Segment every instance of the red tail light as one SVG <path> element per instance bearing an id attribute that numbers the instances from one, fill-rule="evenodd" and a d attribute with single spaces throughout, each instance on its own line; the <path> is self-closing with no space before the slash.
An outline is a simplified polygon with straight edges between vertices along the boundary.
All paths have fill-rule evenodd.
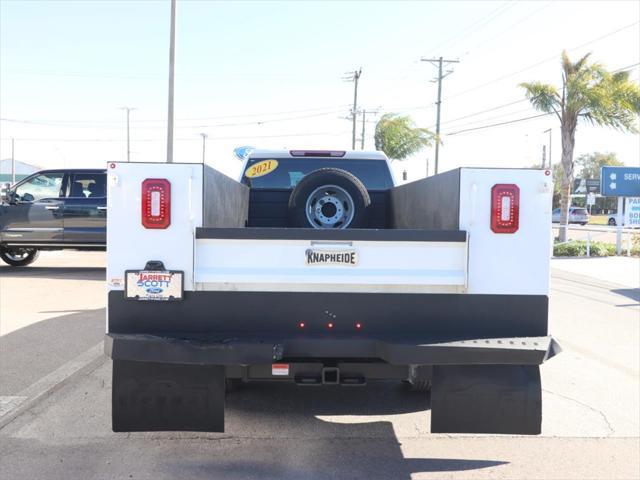
<path id="1" fill-rule="evenodd" d="M 517 231 L 519 227 L 519 189 L 517 185 L 513 184 L 495 184 L 492 189 L 491 222 L 491 228 L 494 233 L 513 233 Z"/>
<path id="2" fill-rule="evenodd" d="M 171 218 L 170 210 L 171 202 L 171 186 L 169 181 L 165 179 L 145 179 L 142 184 L 142 197 L 141 222 L 144 227 L 150 229 L 165 229 L 170 226 Z"/>

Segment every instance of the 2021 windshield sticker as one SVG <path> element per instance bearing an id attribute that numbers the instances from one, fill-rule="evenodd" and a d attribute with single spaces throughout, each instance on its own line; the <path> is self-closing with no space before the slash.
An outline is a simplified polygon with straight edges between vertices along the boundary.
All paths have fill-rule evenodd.
<path id="1" fill-rule="evenodd" d="M 250 166 L 245 172 L 245 176 L 248 178 L 254 178 L 263 176 L 268 174 L 274 171 L 278 166 L 278 161 L 274 159 L 267 159 Z"/>

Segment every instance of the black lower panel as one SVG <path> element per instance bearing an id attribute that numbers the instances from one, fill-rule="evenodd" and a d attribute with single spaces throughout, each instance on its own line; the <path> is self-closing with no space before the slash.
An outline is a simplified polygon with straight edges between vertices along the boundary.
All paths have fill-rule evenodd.
<path id="1" fill-rule="evenodd" d="M 224 366 L 201 366 L 138 362 L 115 360 L 113 364 L 112 415 L 112 427 L 114 432 L 142 431 L 187 431 L 224 432 L 225 380 Z"/>
<path id="2" fill-rule="evenodd" d="M 109 333 L 166 335 L 178 332 L 185 334 L 210 334 L 227 333 L 241 337 L 247 335 L 303 338 L 307 336 L 335 338 L 354 335 L 361 339 L 381 339 L 406 340 L 417 343 L 486 338 L 547 336 L 548 296 L 538 295 L 415 294 L 279 292 L 231 292 L 209 291 L 185 292 L 184 300 L 179 302 L 143 302 L 125 299 L 122 291 L 110 291 L 108 302 L 108 329 Z M 358 322 L 362 328 L 355 329 Z"/>
<path id="3" fill-rule="evenodd" d="M 469 365 L 459 366 L 434 366 L 431 400 L 431 433 L 486 433 L 509 434 L 539 434 L 541 430 L 541 386 L 539 366 Z"/>

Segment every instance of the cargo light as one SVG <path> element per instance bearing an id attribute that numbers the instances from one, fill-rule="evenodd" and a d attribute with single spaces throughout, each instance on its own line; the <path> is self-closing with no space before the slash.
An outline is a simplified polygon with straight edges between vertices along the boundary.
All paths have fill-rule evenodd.
<path id="1" fill-rule="evenodd" d="M 338 151 L 316 150 L 290 150 L 290 155 L 294 157 L 343 157 L 346 153 L 346 151 Z"/>
<path id="2" fill-rule="evenodd" d="M 514 184 L 497 184 L 493 186 L 491 196 L 492 200 L 491 205 L 491 230 L 495 233 L 515 233 L 519 227 L 519 187 Z"/>
<path id="3" fill-rule="evenodd" d="M 171 220 L 171 214 L 170 210 L 171 204 L 171 186 L 169 181 L 165 179 L 147 179 L 142 182 L 142 190 L 141 221 L 143 226 L 148 229 L 165 229 L 169 227 Z"/>

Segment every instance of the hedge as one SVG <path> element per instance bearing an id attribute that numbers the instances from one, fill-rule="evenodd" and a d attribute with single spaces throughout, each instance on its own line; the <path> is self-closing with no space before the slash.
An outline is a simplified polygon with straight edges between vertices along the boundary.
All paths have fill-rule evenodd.
<path id="1" fill-rule="evenodd" d="M 554 245 L 553 256 L 586 256 L 587 252 L 587 246 L 586 241 L 573 241 L 569 243 Z M 616 254 L 616 249 L 614 244 L 612 244 L 601 242 L 591 242 L 590 249 L 590 255 L 596 257 L 612 256 Z"/>

